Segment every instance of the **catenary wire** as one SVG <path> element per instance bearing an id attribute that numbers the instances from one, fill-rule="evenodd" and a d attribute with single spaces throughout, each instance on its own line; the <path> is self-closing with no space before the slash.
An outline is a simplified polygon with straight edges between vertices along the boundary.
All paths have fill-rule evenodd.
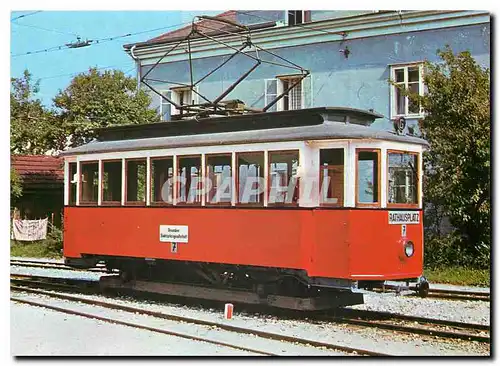
<path id="1" fill-rule="evenodd" d="M 26 17 L 37 14 L 38 13 L 42 12 L 41 9 L 40 11 L 36 11 L 29 13 L 21 15 L 11 19 L 11 21 L 14 21 L 18 19 Z"/>

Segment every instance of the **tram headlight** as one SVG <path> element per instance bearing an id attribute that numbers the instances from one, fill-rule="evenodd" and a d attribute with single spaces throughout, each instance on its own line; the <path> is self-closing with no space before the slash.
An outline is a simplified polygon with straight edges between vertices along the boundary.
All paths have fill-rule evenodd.
<path id="1" fill-rule="evenodd" d="M 414 253 L 414 243 L 412 241 L 408 241 L 404 244 L 404 248 L 405 254 L 407 257 L 411 257 Z"/>

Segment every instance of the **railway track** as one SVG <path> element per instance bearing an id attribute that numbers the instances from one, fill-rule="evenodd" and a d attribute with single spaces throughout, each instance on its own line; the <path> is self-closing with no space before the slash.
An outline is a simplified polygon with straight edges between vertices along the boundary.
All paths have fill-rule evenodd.
<path id="1" fill-rule="evenodd" d="M 320 316 L 318 320 L 339 322 L 362 326 L 388 330 L 412 334 L 419 334 L 434 337 L 466 340 L 471 341 L 490 343 L 490 326 L 481 324 L 459 322 L 446 320 L 421 317 L 386 312 L 367 310 L 360 310 L 347 308 L 337 309 L 334 315 L 328 315 Z"/>
<path id="2" fill-rule="evenodd" d="M 412 316 L 386 312 L 342 308 L 330 313 L 314 315 L 310 317 L 316 321 L 352 324 L 356 326 L 378 328 L 397 332 L 443 338 L 490 343 L 490 326 L 486 325 Z M 27 291 L 36 292 L 32 288 L 41 288 L 75 293 L 100 294 L 100 290 L 98 281 L 23 275 L 11 275 L 11 284 L 16 287 L 21 286 Z M 293 316 L 298 319 L 303 318 L 303 314 Z"/>
<path id="3" fill-rule="evenodd" d="M 431 288 L 427 297 L 444 299 L 455 300 L 459 300 L 482 301 L 490 301 L 490 292 L 468 291 L 449 290 L 439 289 L 433 289 Z"/>
<path id="4" fill-rule="evenodd" d="M 311 347 L 324 348 L 335 351 L 354 355 L 373 356 L 392 356 L 388 354 L 370 350 L 351 347 L 343 345 L 335 344 L 280 334 L 211 321 L 198 319 L 159 312 L 97 300 L 86 299 L 81 297 L 64 294 L 60 294 L 18 286 L 11 286 L 11 290 L 45 295 L 54 298 L 62 299 L 115 310 L 119 310 L 134 314 L 146 315 L 151 317 L 192 324 L 206 326 L 229 332 L 241 334 L 247 334 L 266 339 Z M 77 315 L 100 320 L 111 323 L 119 324 L 127 326 L 204 342 L 246 351 L 258 354 L 276 356 L 279 354 L 252 348 L 235 345 L 231 343 L 217 341 L 204 337 L 199 337 L 187 334 L 114 319 L 55 306 L 14 297 L 10 300 L 35 306 L 42 307 L 69 314 Z"/>
<path id="5" fill-rule="evenodd" d="M 116 273 L 119 271 L 113 271 L 109 272 L 103 264 L 99 264 L 94 268 L 84 269 L 80 269 L 67 266 L 63 263 L 50 261 L 45 261 L 23 260 L 19 260 L 11 260 L 10 263 L 11 266 L 17 266 L 37 268 L 50 269 L 60 269 L 73 271 L 88 272 L 111 273 Z"/>

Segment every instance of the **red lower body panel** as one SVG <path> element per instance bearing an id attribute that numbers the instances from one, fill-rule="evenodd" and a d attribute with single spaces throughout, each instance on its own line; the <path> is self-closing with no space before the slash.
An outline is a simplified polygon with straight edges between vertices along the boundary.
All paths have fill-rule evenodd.
<path id="1" fill-rule="evenodd" d="M 423 246 L 422 217 L 419 224 L 408 224 L 406 237 L 414 243 L 415 251 L 411 257 L 406 257 L 401 240 L 401 225 L 389 225 L 388 210 L 334 209 L 276 209 L 147 207 L 65 207 L 64 255 L 69 258 L 77 258 L 84 254 L 179 260 L 274 267 L 306 270 L 310 277 L 342 278 L 356 280 L 379 280 L 413 278 L 422 275 Z M 171 243 L 160 241 L 160 225 L 177 225 L 188 226 L 188 243 L 177 243 L 176 253 L 172 251 Z"/>

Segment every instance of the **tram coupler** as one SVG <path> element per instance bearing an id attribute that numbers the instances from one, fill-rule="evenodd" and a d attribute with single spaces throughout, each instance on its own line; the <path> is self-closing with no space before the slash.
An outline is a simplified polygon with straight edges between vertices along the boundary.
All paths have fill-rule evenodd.
<path id="1" fill-rule="evenodd" d="M 415 286 L 415 290 L 418 294 L 419 296 L 424 298 L 428 296 L 430 286 L 428 281 L 427 280 L 424 276 L 420 276 L 418 279 L 417 283 Z"/>

